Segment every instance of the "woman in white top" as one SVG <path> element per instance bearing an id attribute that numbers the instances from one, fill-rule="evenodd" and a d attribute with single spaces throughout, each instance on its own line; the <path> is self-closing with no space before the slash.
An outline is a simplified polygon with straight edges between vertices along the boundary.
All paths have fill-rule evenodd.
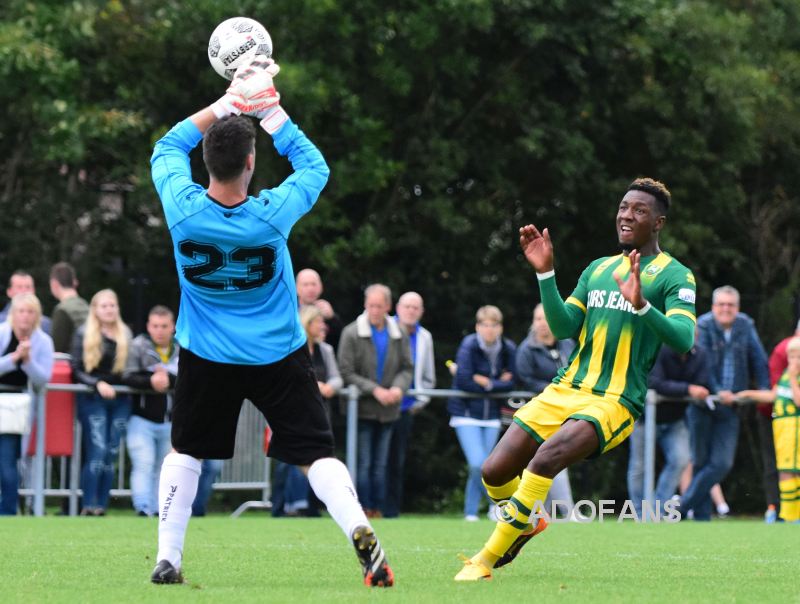
<path id="1" fill-rule="evenodd" d="M 16 295 L 12 300 L 7 322 L 0 324 L 0 384 L 25 390 L 30 385 L 37 387 L 44 385 L 51 378 L 53 363 L 53 340 L 40 328 L 42 313 L 40 302 L 34 294 L 25 293 Z M 0 515 L 15 515 L 17 511 L 19 477 L 18 462 L 21 452 L 22 435 L 18 433 L 0 433 Z"/>

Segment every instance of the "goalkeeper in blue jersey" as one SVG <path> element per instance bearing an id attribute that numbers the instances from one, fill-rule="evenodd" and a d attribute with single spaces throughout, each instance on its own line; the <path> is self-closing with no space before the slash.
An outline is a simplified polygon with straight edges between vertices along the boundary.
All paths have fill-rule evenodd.
<path id="1" fill-rule="evenodd" d="M 318 388 L 298 314 L 294 275 L 287 243 L 293 225 L 313 207 L 330 174 L 322 154 L 281 108 L 273 80 L 279 68 L 271 59 L 260 57 L 238 69 L 226 94 L 220 100 L 179 123 L 156 143 L 151 160 L 153 181 L 160 197 L 173 244 L 182 296 L 176 334 L 181 347 L 172 421 L 172 449 L 161 468 L 159 495 L 159 524 L 157 564 L 150 579 L 155 583 L 180 583 L 184 538 L 201 470 L 201 459 L 231 459 L 242 400 L 248 399 L 264 414 L 274 433 L 267 453 L 272 457 L 303 468 L 313 490 L 354 545 L 368 586 L 392 586 L 394 574 L 360 505 L 346 467 L 333 456 L 333 438 L 326 407 Z M 248 196 L 248 188 L 254 171 L 256 130 L 252 120 L 239 114 L 259 118 L 261 128 L 271 135 L 277 152 L 290 160 L 294 172 L 280 185 Z M 200 141 L 210 180 L 208 190 L 192 181 L 189 153 Z"/>

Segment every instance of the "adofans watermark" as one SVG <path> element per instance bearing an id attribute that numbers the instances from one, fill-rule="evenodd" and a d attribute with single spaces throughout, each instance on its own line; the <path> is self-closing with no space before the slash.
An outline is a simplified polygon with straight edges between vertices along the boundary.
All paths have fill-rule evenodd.
<path id="1" fill-rule="evenodd" d="M 602 499 L 596 502 L 589 500 L 581 500 L 574 504 L 563 500 L 552 500 L 548 507 L 540 501 L 536 501 L 528 519 L 528 524 L 535 518 L 544 518 L 549 522 L 561 523 L 572 522 L 588 523 L 596 521 L 602 522 L 631 520 L 636 522 L 659 523 L 678 523 L 681 519 L 678 501 L 672 499 L 665 502 L 657 500 L 653 502 L 643 501 L 640 508 L 642 512 L 637 512 L 637 508 L 631 500 L 625 500 L 620 506 L 616 500 Z M 509 524 L 524 521 L 522 506 L 512 498 L 499 502 L 496 515 L 498 520 Z"/>

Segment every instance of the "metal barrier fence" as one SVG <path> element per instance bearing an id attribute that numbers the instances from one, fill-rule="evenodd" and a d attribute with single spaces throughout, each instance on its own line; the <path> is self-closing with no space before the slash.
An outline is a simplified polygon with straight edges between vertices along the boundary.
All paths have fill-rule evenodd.
<path id="1" fill-rule="evenodd" d="M 36 426 L 36 448 L 32 460 L 32 487 L 19 489 L 19 495 L 33 497 L 32 513 L 36 516 L 44 516 L 44 500 L 46 496 L 64 497 L 68 499 L 68 515 L 78 515 L 78 499 L 82 493 L 79 487 L 81 460 L 81 446 L 82 432 L 80 422 L 74 419 L 73 453 L 71 461 L 68 481 L 65 475 L 66 462 L 61 458 L 61 479 L 58 488 L 48 487 L 52 480 L 52 460 L 47 457 L 45 449 L 46 435 L 46 395 L 48 391 L 79 393 L 93 393 L 93 389 L 81 384 L 47 384 L 41 389 L 31 388 Z M 247 400 L 240 413 L 233 459 L 225 461 L 220 476 L 213 486 L 214 490 L 261 490 L 261 500 L 248 502 L 249 507 L 268 507 L 271 493 L 270 460 L 264 454 L 264 434 L 266 422 L 260 412 Z M 112 497 L 131 497 L 130 489 L 125 488 L 126 466 L 124 438 L 120 446 L 116 486 L 109 491 Z M 137 394 L 141 392 L 124 386 L 114 386 L 119 394 Z"/>
<path id="2" fill-rule="evenodd" d="M 667 397 L 659 396 L 656 391 L 651 389 L 647 393 L 645 403 L 644 426 L 645 431 L 644 452 L 644 494 L 645 500 L 650 506 L 651 511 L 655 509 L 655 496 L 656 438 L 656 405 Z M 683 402 L 700 406 L 722 404 L 718 396 L 713 395 L 702 401 L 687 397 L 683 398 Z M 757 402 L 749 399 L 737 399 L 733 404 L 740 405 L 754 404 Z M 643 514 L 642 522 L 648 522 L 647 514 Z M 670 397 L 668 400 L 675 401 L 674 397 Z"/>
<path id="3" fill-rule="evenodd" d="M 44 516 L 44 500 L 46 496 L 64 497 L 68 499 L 68 515 L 77 515 L 79 499 L 82 493 L 79 487 L 81 460 L 82 432 L 80 422 L 74 420 L 73 452 L 69 473 L 69 480 L 65 480 L 65 463 L 62 458 L 60 487 L 49 487 L 52 475 L 52 461 L 47 458 L 45 450 L 46 426 L 46 395 L 48 391 L 79 393 L 94 393 L 93 389 L 81 384 L 60 384 L 50 383 L 39 389 L 31 388 L 34 403 L 36 426 L 36 448 L 33 458 L 32 487 L 19 489 L 20 495 L 33 497 L 32 511 L 35 516 Z M 271 467 L 270 459 L 264 455 L 264 433 L 266 422 L 263 416 L 249 401 L 245 401 L 239 419 L 233 460 L 226 460 L 220 477 L 213 485 L 214 490 L 261 490 L 261 499 L 243 503 L 232 515 L 237 516 L 248 509 L 270 509 L 271 483 L 270 475 Z M 357 444 L 358 390 L 355 385 L 350 385 L 339 394 L 347 398 L 346 429 L 346 464 L 353 480 L 356 480 Z M 116 485 L 109 493 L 114 497 L 131 497 L 130 489 L 125 488 L 126 460 L 123 440 L 120 446 Z M 411 390 L 408 394 L 444 398 L 455 396 L 466 398 L 487 398 L 482 395 L 455 390 Z M 506 399 L 513 398 L 529 398 L 534 394 L 524 391 L 488 394 L 490 398 Z M 137 394 L 141 392 L 125 386 L 113 386 L 118 394 Z"/>
<path id="4" fill-rule="evenodd" d="M 266 422 L 260 412 L 247 400 L 242 409 L 237 430 L 234 458 L 226 461 L 220 479 L 213 485 L 216 490 L 250 489 L 262 491 L 262 499 L 243 503 L 232 515 L 237 516 L 247 509 L 270 507 L 271 486 L 269 458 L 264 455 L 264 433 Z M 63 473 L 60 488 L 46 488 L 50 471 L 45 455 L 46 391 L 62 391 L 78 393 L 92 393 L 92 389 L 84 385 L 74 384 L 48 384 L 40 389 L 32 389 L 36 422 L 36 452 L 33 458 L 33 487 L 19 490 L 21 495 L 33 495 L 33 515 L 44 516 L 44 496 L 65 496 L 69 498 L 69 513 L 76 516 L 78 500 L 81 493 L 78 487 L 81 457 L 81 431 L 79 422 L 75 422 L 73 457 L 70 472 L 69 486 L 65 489 Z M 652 507 L 654 500 L 656 453 L 656 406 L 660 398 L 654 390 L 649 390 L 646 397 L 644 475 L 644 498 Z M 346 464 L 353 479 L 356 479 L 357 449 L 358 387 L 350 385 L 339 392 L 346 400 Z M 494 392 L 480 394 L 448 389 L 411 389 L 407 394 L 426 396 L 433 398 L 485 398 L 527 401 L 538 393 L 528 391 Z M 120 464 L 116 489 L 111 490 L 111 496 L 130 496 L 130 490 L 124 488 L 125 469 L 124 448 L 120 447 Z M 122 386 L 115 386 L 116 392 L 132 394 L 141 392 Z M 741 404 L 752 401 L 736 401 Z"/>
<path id="5" fill-rule="evenodd" d="M 665 398 L 658 395 L 655 390 L 647 390 L 645 405 L 644 426 L 645 432 L 644 455 L 644 498 L 650 505 L 650 509 L 654 509 L 655 500 L 656 438 L 656 404 Z M 447 398 L 451 397 L 466 398 L 519 399 L 526 402 L 540 393 L 530 391 L 492 392 L 479 394 L 447 389 L 410 389 L 407 394 L 426 396 L 433 398 Z M 347 463 L 351 476 L 355 477 L 357 449 L 356 432 L 358 397 L 358 390 L 356 386 L 351 385 L 344 389 L 348 400 L 347 411 Z M 691 404 L 698 404 L 698 400 L 686 397 L 685 402 Z M 755 401 L 745 400 L 736 400 L 736 404 L 749 404 Z M 714 403 L 719 403 L 719 399 L 713 396 L 706 399 Z M 645 514 L 641 521 L 648 521 Z M 674 401 L 674 396 L 668 399 Z"/>

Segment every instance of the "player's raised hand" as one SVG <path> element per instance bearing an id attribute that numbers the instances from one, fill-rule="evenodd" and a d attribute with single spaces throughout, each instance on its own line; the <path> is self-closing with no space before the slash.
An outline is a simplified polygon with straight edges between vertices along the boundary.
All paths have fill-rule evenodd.
<path id="1" fill-rule="evenodd" d="M 272 79 L 280 72 L 280 67 L 270 58 L 258 55 L 249 63 L 240 67 L 235 74 L 228 93 L 244 100 L 233 104 L 244 114 L 259 119 L 263 129 L 271 135 L 276 133 L 289 118 L 287 114 L 280 105 L 280 94 L 276 91 Z"/>
<path id="2" fill-rule="evenodd" d="M 280 71 L 280 67 L 270 58 L 258 54 L 248 63 L 244 63 L 237 69 L 231 82 L 224 96 L 214 103 L 211 107 L 218 119 L 228 115 L 238 115 L 242 113 L 263 119 L 269 114 L 279 107 L 280 96 L 275 89 L 273 79 Z"/>
<path id="3" fill-rule="evenodd" d="M 553 270 L 553 247 L 547 227 L 541 233 L 533 224 L 529 224 L 520 228 L 520 244 L 523 252 L 527 260 L 534 268 L 539 273 L 545 273 Z"/>
<path id="4" fill-rule="evenodd" d="M 638 250 L 632 250 L 628 257 L 630 261 L 630 271 L 629 276 L 623 281 L 615 272 L 613 276 L 623 297 L 637 310 L 643 308 L 646 303 L 641 292 L 640 267 L 640 261 L 641 255 Z"/>
<path id="5" fill-rule="evenodd" d="M 251 62 L 244 64 L 237 69 L 226 94 L 233 96 L 232 105 L 245 114 L 260 117 L 271 108 L 278 105 L 281 97 L 275 88 L 273 78 L 280 72 L 280 67 L 270 58 L 258 55 Z"/>
<path id="6" fill-rule="evenodd" d="M 273 78 L 277 76 L 280 71 L 280 66 L 271 57 L 267 57 L 263 55 L 256 55 L 251 62 L 251 67 L 264 70 Z"/>

